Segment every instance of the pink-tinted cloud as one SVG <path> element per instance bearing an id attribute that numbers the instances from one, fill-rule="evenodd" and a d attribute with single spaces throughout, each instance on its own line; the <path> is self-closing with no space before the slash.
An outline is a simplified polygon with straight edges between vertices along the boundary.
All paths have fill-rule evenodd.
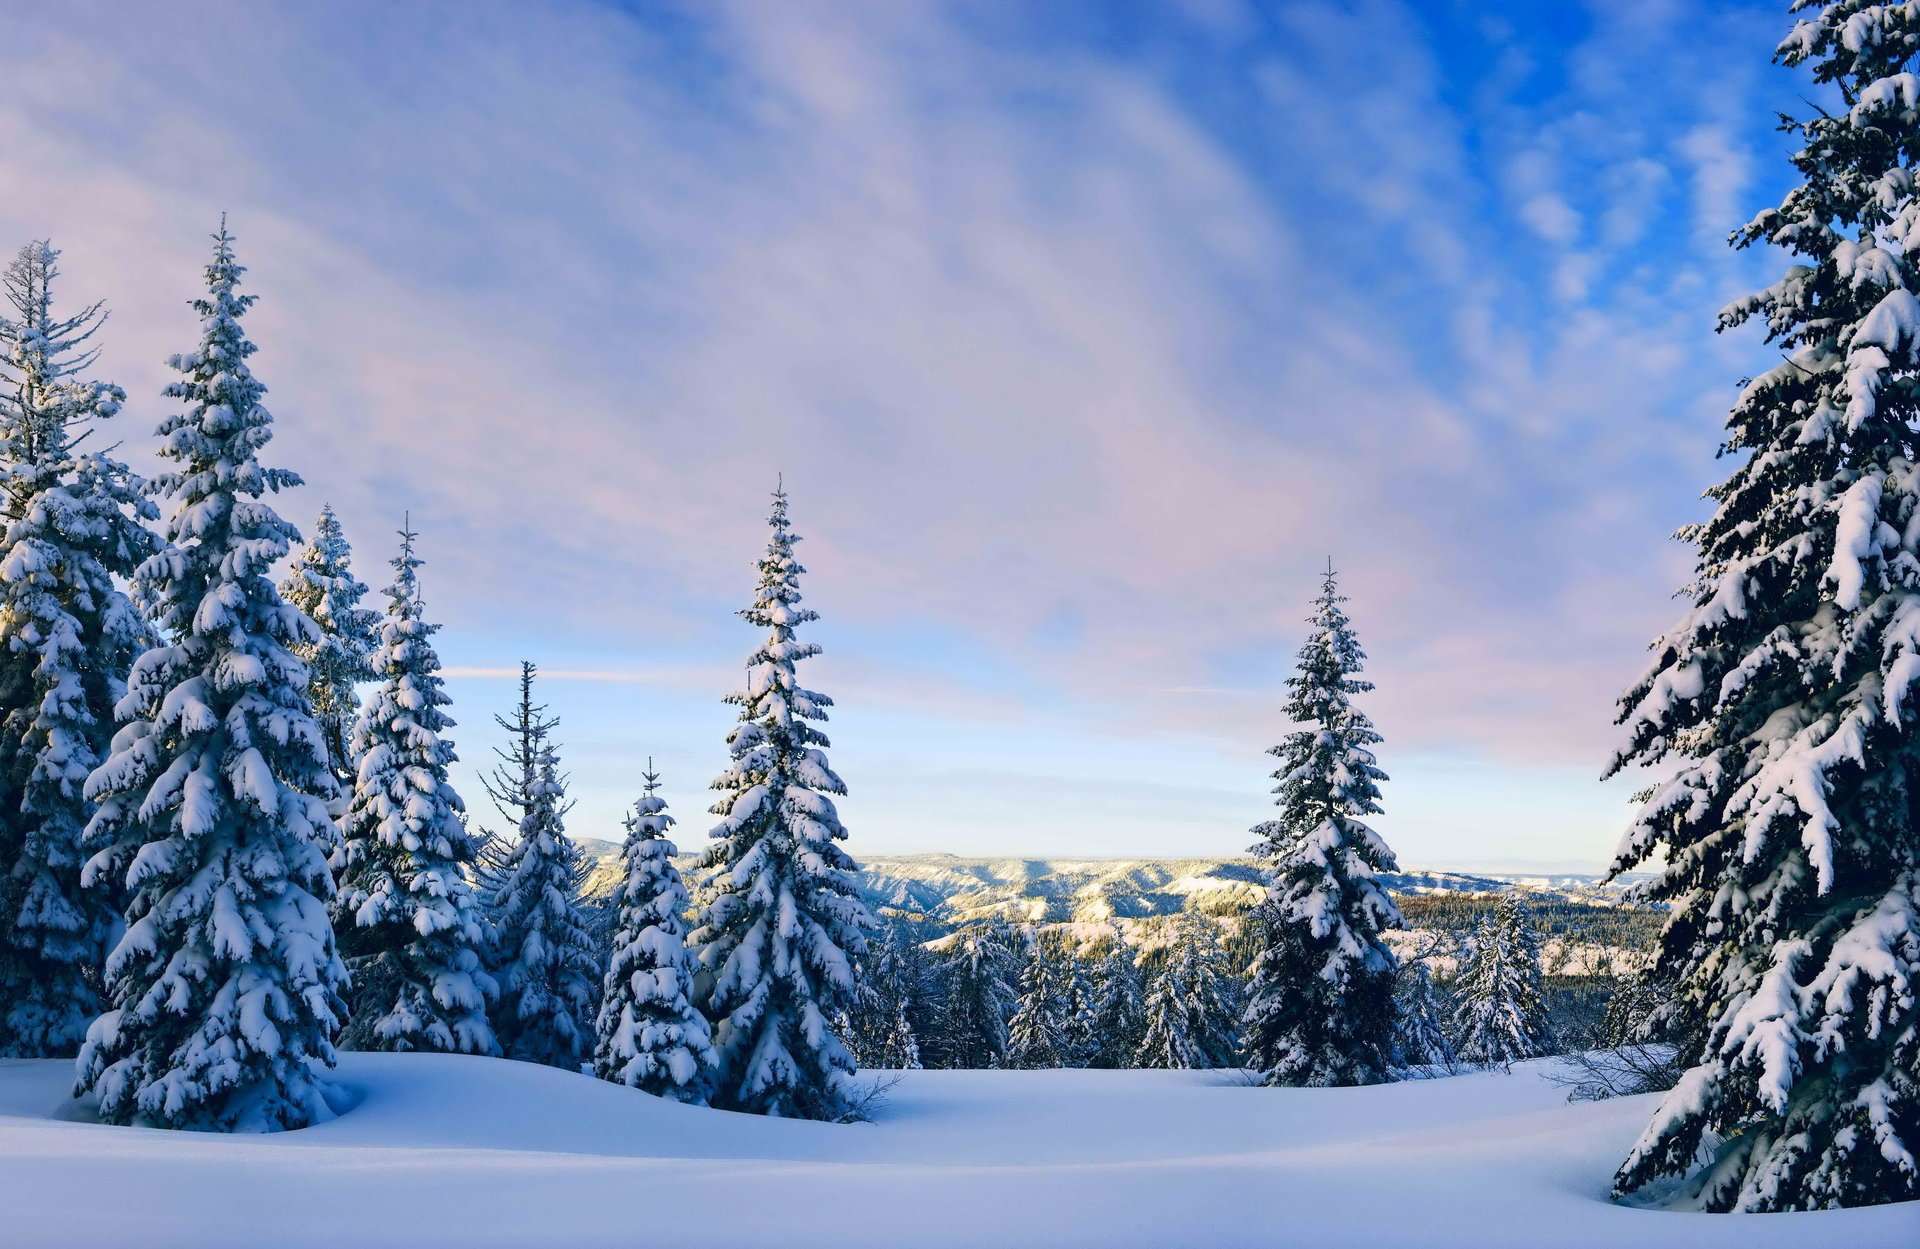
<path id="1" fill-rule="evenodd" d="M 1021 45 L 963 6 L 741 4 L 690 8 L 653 24 L 589 5 L 296 9 L 63 5 L 0 51 L 0 186 L 0 239 L 55 234 L 74 291 L 116 308 L 108 364 L 138 398 L 158 391 L 158 360 L 191 338 L 186 298 L 216 214 L 231 210 L 261 303 L 253 323 L 287 462 L 315 487 L 290 513 L 302 523 L 324 495 L 353 523 L 369 568 L 403 507 L 427 530 L 428 592 L 450 635 L 632 659 L 611 671 L 644 671 L 658 652 L 707 662 L 738 647 L 721 611 L 738 600 L 773 475 L 787 474 L 818 599 L 870 652 L 829 659 L 875 695 L 925 675 L 942 705 L 989 720 L 1029 701 L 1099 729 L 1260 743 L 1275 734 L 1277 694 L 1317 566 L 1336 558 L 1376 663 L 1377 717 L 1400 746 L 1599 767 L 1609 707 L 1685 566 L 1665 537 L 1709 478 L 1716 403 L 1752 345 L 1706 343 L 1705 317 L 1728 273 L 1703 260 L 1700 286 L 1630 271 L 1654 224 L 1719 213 L 1744 191 L 1721 97 L 1687 106 L 1673 135 L 1611 133 L 1591 122 L 1629 89 L 1580 57 L 1582 108 L 1532 128 L 1501 104 L 1469 117 L 1409 15 L 1393 5 L 1289 6 L 1271 19 L 1284 38 L 1244 51 L 1263 25 L 1238 5 L 1199 5 L 1195 28 L 1245 86 L 1244 118 L 1228 127 L 1144 60 L 1085 44 Z M 130 404 L 131 447 L 158 406 Z M 965 667 L 931 678 L 949 644 Z"/>

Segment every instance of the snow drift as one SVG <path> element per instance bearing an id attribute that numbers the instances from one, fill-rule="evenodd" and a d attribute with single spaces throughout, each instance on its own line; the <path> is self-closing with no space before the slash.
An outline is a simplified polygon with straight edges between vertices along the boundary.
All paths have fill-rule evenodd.
<path id="1" fill-rule="evenodd" d="M 871 1124 L 843 1126 L 771 1120 L 683 1106 L 572 1073 L 500 1060 L 454 1056 L 346 1054 L 339 1077 L 352 1108 L 332 1122 L 277 1136 L 233 1137 L 102 1126 L 68 1096 L 70 1063 L 0 1060 L 0 1238 L 12 1249 L 133 1245 L 153 1247 L 524 1246 L 970 1246 L 1423 1246 L 1531 1249 L 1562 1246 L 1908 1249 L 1920 1240 L 1920 1204 L 1802 1215 L 1714 1216 L 1627 1210 L 1604 1201 L 1608 1180 L 1652 1109 L 1644 1097 L 1570 1106 L 1537 1064 L 1446 1080 L 1342 1090 L 1261 1090 L 1231 1072 L 1087 1071 L 907 1072 Z"/>

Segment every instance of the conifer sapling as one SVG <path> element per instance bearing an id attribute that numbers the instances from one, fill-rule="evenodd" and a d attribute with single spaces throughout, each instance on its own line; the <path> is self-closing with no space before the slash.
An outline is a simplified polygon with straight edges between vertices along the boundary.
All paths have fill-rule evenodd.
<path id="1" fill-rule="evenodd" d="M 615 921 L 598 1022 L 594 1067 L 600 1078 L 685 1102 L 705 1101 L 714 1063 L 709 1025 L 692 1001 L 692 964 L 685 945 L 685 914 L 692 905 L 673 859 L 677 847 L 666 837 L 673 822 L 658 791 L 658 778 L 649 760 L 642 796 L 627 819 L 623 858 L 625 872 L 612 899 Z"/>

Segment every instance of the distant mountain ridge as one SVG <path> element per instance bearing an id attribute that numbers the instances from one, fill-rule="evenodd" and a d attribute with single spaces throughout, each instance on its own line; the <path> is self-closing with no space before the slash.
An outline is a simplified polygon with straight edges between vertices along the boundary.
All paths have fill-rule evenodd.
<path id="1" fill-rule="evenodd" d="M 941 853 L 872 856 L 862 860 L 862 887 L 870 907 L 920 917 L 950 928 L 997 914 L 1016 923 L 1105 925 L 1160 918 L 1192 910 L 1219 917 L 1236 916 L 1258 900 L 1265 888 L 1258 862 L 1247 856 L 1118 859 L 970 857 Z M 1602 884 L 1600 874 L 1505 874 L 1414 870 L 1383 875 L 1387 887 L 1396 894 L 1495 893 L 1518 888 L 1545 897 L 1605 906 L 1623 903 L 1626 883 Z M 609 896 L 619 879 L 619 846 L 614 843 L 582 837 L 578 843 L 591 861 L 586 887 L 589 899 Z M 681 856 L 683 871 L 690 867 L 692 855 Z"/>

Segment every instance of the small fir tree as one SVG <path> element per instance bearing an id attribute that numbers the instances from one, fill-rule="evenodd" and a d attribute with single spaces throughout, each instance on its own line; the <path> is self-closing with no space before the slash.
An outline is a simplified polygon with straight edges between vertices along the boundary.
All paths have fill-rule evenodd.
<path id="1" fill-rule="evenodd" d="M 508 734 L 508 746 L 495 748 L 496 764 L 482 783 L 492 803 L 515 833 L 514 837 L 483 829 L 477 839 L 477 858 L 472 872 L 481 898 L 487 905 L 490 928 L 497 931 L 499 916 L 492 914 L 492 900 L 499 896 L 517 845 L 517 832 L 538 800 L 542 747 L 559 721 L 547 714 L 547 706 L 533 702 L 533 689 L 538 667 L 530 661 L 521 661 L 518 683 L 518 693 L 512 717 L 494 714 L 494 723 Z M 496 946 L 491 964 L 497 972 L 503 965 Z"/>
<path id="2" fill-rule="evenodd" d="M 77 444 L 94 428 L 117 413 L 125 397 L 117 386 L 84 378 L 97 354 L 92 341 L 107 317 L 98 303 L 63 318 L 53 311 L 57 253 L 46 241 L 24 246 L 0 278 L 0 508 L 0 812 L 0 1057 L 72 1056 L 100 1006 L 98 969 L 119 933 L 118 890 L 81 888 L 81 835 L 94 809 L 83 794 L 87 776 L 107 754 L 127 667 L 149 639 L 145 622 L 116 585 L 158 546 L 141 521 L 158 515 L 134 475 L 105 452 L 81 453 Z"/>
<path id="3" fill-rule="evenodd" d="M 350 546 L 330 505 L 323 507 L 311 539 L 281 584 L 282 596 L 319 626 L 319 641 L 293 648 L 309 669 L 308 696 L 328 747 L 332 768 L 344 793 L 352 788 L 355 770 L 351 740 L 360 707 L 357 686 L 377 679 L 371 658 L 379 640 L 380 614 L 359 605 L 369 588 L 352 574 Z"/>
<path id="4" fill-rule="evenodd" d="M 486 1013 L 499 988 L 482 961 L 487 939 L 483 914 L 465 874 L 477 852 L 463 820 L 464 804 L 447 777 L 457 757 L 445 733 L 453 725 L 432 639 L 439 627 L 426 621 L 420 597 L 413 531 L 404 527 L 386 614 L 368 667 L 379 683 L 353 726 L 350 755 L 359 761 L 339 852 L 341 889 L 334 908 L 343 952 L 354 975 L 353 1014 L 343 1042 L 351 1048 L 484 1054 L 500 1052 Z"/>
<path id="5" fill-rule="evenodd" d="M 1776 245 L 1795 253 L 1778 283 L 1721 311 L 1722 330 L 1758 319 L 1784 360 L 1746 383 L 1729 416 L 1724 450 L 1738 465 L 1712 492 L 1714 516 L 1682 533 L 1699 551 L 1685 616 L 1653 645 L 1653 662 L 1619 704 L 1624 740 L 1610 770 L 1645 767 L 1672 777 L 1652 789 L 1616 855 L 1615 872 L 1657 864 L 1650 896 L 1670 906 L 1656 971 L 1706 1033 L 1615 1179 L 1621 1196 L 1678 1177 L 1677 1199 L 1717 1211 L 1803 1210 L 1920 1198 L 1920 736 L 1920 561 L 1914 557 L 1920 495 L 1913 476 L 1920 405 L 1920 198 L 1914 189 L 1920 146 L 1914 83 L 1920 21 L 1911 7 L 1849 0 L 1798 0 L 1799 19 L 1775 59 L 1809 69 L 1829 101 L 1781 124 L 1795 139 L 1799 185 L 1733 235 L 1736 247 Z"/>
<path id="6" fill-rule="evenodd" d="M 910 1019 L 919 1005 L 920 988 L 918 966 L 911 958 L 900 923 L 888 923 L 883 938 L 871 941 L 859 980 L 857 1003 L 848 1016 L 847 1043 L 859 1067 L 896 1070 L 919 1069 L 922 1065 L 918 1034 Z"/>
<path id="7" fill-rule="evenodd" d="M 306 672 L 290 647 L 315 640 L 312 622 L 281 599 L 267 573 L 298 535 L 262 497 L 299 479 L 257 461 L 272 429 L 239 320 L 253 300 L 235 291 L 242 273 L 223 223 L 206 276 L 208 295 L 194 304 L 203 324 L 199 348 L 170 362 L 184 377 L 166 389 L 187 408 L 160 426 L 161 455 L 175 466 L 155 479 L 154 490 L 173 504 L 165 548 L 141 564 L 135 583 L 170 641 L 145 651 L 132 666 L 111 756 L 88 778 L 86 795 L 100 804 L 86 831 L 85 884 L 128 889 L 127 928 L 104 965 L 109 1009 L 90 1026 L 78 1060 L 78 1092 L 98 1094 L 100 1115 L 108 1122 L 232 1131 L 298 1128 L 328 1115 L 322 1076 L 332 1063 L 346 980 L 325 905 L 333 887 L 325 858 L 336 837 L 326 809 L 334 790 L 323 739 L 304 701 Z"/>
<path id="8" fill-rule="evenodd" d="M 895 920 L 893 927 L 897 942 L 905 1023 L 913 1039 L 918 1065 L 932 1067 L 946 1065 L 942 1052 L 946 1007 L 944 958 L 931 951 L 922 942 L 922 932 L 916 924 L 906 920 Z"/>
<path id="9" fill-rule="evenodd" d="M 705 1103 L 714 1060 L 708 1023 L 692 1002 L 692 964 L 685 945 L 685 916 L 692 904 L 673 859 L 677 847 L 666 837 L 673 821 L 658 793 L 658 778 L 650 762 L 643 776 L 644 792 L 627 819 L 623 856 L 625 873 L 613 896 L 614 927 L 597 1028 L 594 1070 L 600 1078 L 687 1103 Z"/>
<path id="10" fill-rule="evenodd" d="M 1237 995 L 1226 967 L 1215 924 L 1201 916 L 1188 912 L 1178 922 L 1175 939 L 1149 989 L 1145 1002 L 1143 1036 L 1134 1061 L 1138 1067 L 1180 1069 L 1211 1069 L 1235 1065 L 1237 1046 L 1234 1024 L 1238 1006 Z"/>
<path id="11" fill-rule="evenodd" d="M 1393 996 L 1397 962 L 1381 934 L 1403 923 L 1377 873 L 1397 869 L 1393 854 L 1363 818 L 1380 812 L 1380 772 L 1371 749 L 1381 738 L 1351 700 L 1373 686 L 1358 677 L 1365 657 L 1344 609 L 1335 574 L 1329 566 L 1292 679 L 1286 713 L 1300 727 L 1270 752 L 1282 761 L 1275 773 L 1281 818 L 1256 827 L 1254 852 L 1268 865 L 1271 890 L 1249 918 L 1260 946 L 1244 1020 L 1250 1061 L 1268 1085 L 1358 1085 L 1390 1079 L 1395 1018 Z"/>
<path id="12" fill-rule="evenodd" d="M 1549 1033 L 1542 990 L 1543 978 L 1539 947 L 1527 907 L 1517 892 L 1502 895 L 1491 918 L 1482 921 L 1466 945 L 1455 990 L 1454 1034 L 1459 1055 L 1467 1061 L 1502 1065 L 1542 1055 L 1548 1051 Z"/>
<path id="13" fill-rule="evenodd" d="M 1424 1067 L 1452 1068 L 1456 1062 L 1456 1055 L 1443 1023 L 1445 1011 L 1429 970 L 1423 961 L 1409 961 L 1400 967 L 1395 995 L 1396 1021 L 1393 1043 L 1396 1066 L 1402 1069 Z"/>
<path id="14" fill-rule="evenodd" d="M 1090 1032 L 1096 1044 L 1088 1065 L 1103 1068 L 1123 1068 L 1131 1065 L 1143 1038 L 1145 1023 L 1145 985 L 1132 950 L 1117 932 L 1094 972 Z"/>
<path id="15" fill-rule="evenodd" d="M 947 1066 L 965 1069 L 1005 1067 L 1009 1042 L 1008 1024 L 1018 1004 L 1014 983 L 1022 966 L 1013 946 L 1014 936 L 1004 920 L 997 917 L 958 933 L 946 961 L 946 1006 L 941 1047 Z"/>
<path id="16" fill-rule="evenodd" d="M 832 1024 L 856 1004 L 855 960 L 865 951 L 865 931 L 875 925 L 856 891 L 857 864 L 836 844 L 847 837 L 830 796 L 847 792 L 822 751 L 829 741 L 814 725 L 824 720 L 832 700 L 798 685 L 795 667 L 820 649 L 795 637 L 797 628 L 818 618 L 803 606 L 785 491 L 774 493 L 770 543 L 761 559 L 755 601 L 739 614 L 767 636 L 747 661 L 747 688 L 726 698 L 742 710 L 728 741 L 732 764 L 713 784 L 723 795 L 711 810 L 721 818 L 703 866 L 710 871 L 707 894 L 692 941 L 698 962 L 697 989 L 713 1029 L 719 1065 L 715 1104 L 726 1108 L 786 1117 L 838 1120 L 850 1112 L 848 1081 L 855 1063 Z"/>
<path id="17" fill-rule="evenodd" d="M 494 1028 L 507 1058 L 575 1070 L 591 1055 L 595 984 L 601 963 L 580 904 L 582 868 L 576 847 L 565 833 L 563 819 L 569 807 L 554 748 L 543 732 L 536 743 L 536 780 L 529 786 L 517 840 L 505 862 L 496 895 L 490 900 L 501 997 Z"/>
<path id="18" fill-rule="evenodd" d="M 1061 1065 L 1070 1068 L 1083 1068 L 1091 1066 L 1101 1047 L 1101 1040 L 1095 1031 L 1097 998 L 1090 969 L 1073 944 L 1064 942 L 1060 951 L 1061 959 L 1060 968 L 1063 1011 Z"/>
<path id="19" fill-rule="evenodd" d="M 1032 1069 L 1066 1066 L 1068 990 L 1058 956 L 1041 936 L 1035 934 L 1020 980 L 1021 993 L 1008 1027 L 1007 1066 Z"/>

